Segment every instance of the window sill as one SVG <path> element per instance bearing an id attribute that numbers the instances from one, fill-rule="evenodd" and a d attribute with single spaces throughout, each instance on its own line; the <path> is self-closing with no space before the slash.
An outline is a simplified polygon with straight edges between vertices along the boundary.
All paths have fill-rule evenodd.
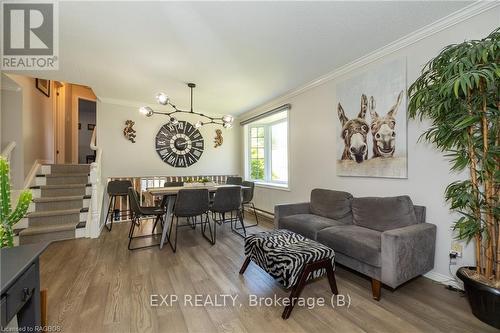
<path id="1" fill-rule="evenodd" d="M 267 182 L 257 181 L 253 181 L 255 182 L 255 186 L 263 188 L 266 188 L 279 190 L 286 191 L 290 191 L 288 184 L 271 183 Z"/>

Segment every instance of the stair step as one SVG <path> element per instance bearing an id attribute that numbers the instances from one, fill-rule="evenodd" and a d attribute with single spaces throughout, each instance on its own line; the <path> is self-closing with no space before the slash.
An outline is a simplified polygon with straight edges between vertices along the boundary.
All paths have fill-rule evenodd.
<path id="1" fill-rule="evenodd" d="M 34 198 L 33 202 L 30 206 L 29 212 L 38 211 L 36 212 L 59 210 L 75 209 L 79 208 L 88 207 L 90 199 L 90 196 L 84 195 L 80 195 L 76 196 L 66 196 L 44 197 Z"/>
<path id="2" fill-rule="evenodd" d="M 90 196 L 84 195 L 80 196 L 65 196 L 51 197 L 47 197 L 35 198 L 34 197 L 33 202 L 38 203 L 55 202 L 70 201 L 76 201 L 86 199 L 90 199 Z"/>
<path id="3" fill-rule="evenodd" d="M 19 234 L 21 236 L 31 235 L 36 234 L 52 232 L 67 230 L 73 230 L 77 227 L 77 223 L 66 223 L 64 224 L 55 224 L 40 226 L 31 226 L 20 231 Z"/>
<path id="4" fill-rule="evenodd" d="M 90 194 L 91 186 L 90 184 L 60 184 L 56 185 L 49 185 L 35 186 L 31 187 L 34 193 L 34 197 L 50 197 L 73 196 L 81 196 Z"/>
<path id="5" fill-rule="evenodd" d="M 61 174 L 38 174 L 36 177 L 36 185 L 49 185 L 72 184 L 84 184 L 88 183 L 89 173 L 70 173 L 72 174 L 64 173 Z"/>
<path id="6" fill-rule="evenodd" d="M 89 173 L 90 169 L 90 165 L 88 164 L 50 164 L 46 165 L 42 165 L 41 169 L 43 174 L 52 173 L 65 173 L 69 174 L 76 173 Z"/>
<path id="7" fill-rule="evenodd" d="M 28 220 L 28 227 L 37 226 L 42 226 L 62 224 L 71 223 L 78 224 L 82 220 L 86 220 L 86 217 L 81 215 L 88 213 L 79 207 L 78 209 L 54 210 L 44 211 L 28 213 L 26 217 Z"/>
<path id="8" fill-rule="evenodd" d="M 42 226 L 31 226 L 19 232 L 19 241 L 20 245 L 28 244 L 37 242 L 62 240 L 71 239 L 75 238 L 76 227 L 77 223 L 67 223 L 63 224 Z"/>
<path id="9" fill-rule="evenodd" d="M 29 218 L 43 217 L 58 216 L 70 215 L 75 214 L 79 214 L 81 211 L 80 207 L 76 209 L 56 210 L 49 211 L 37 212 L 28 213 L 27 216 Z"/>
<path id="10" fill-rule="evenodd" d="M 45 185 L 41 185 L 31 186 L 30 189 L 57 189 L 76 188 L 85 187 L 89 187 L 92 185 L 89 183 L 85 183 L 87 184 L 65 184 Z"/>

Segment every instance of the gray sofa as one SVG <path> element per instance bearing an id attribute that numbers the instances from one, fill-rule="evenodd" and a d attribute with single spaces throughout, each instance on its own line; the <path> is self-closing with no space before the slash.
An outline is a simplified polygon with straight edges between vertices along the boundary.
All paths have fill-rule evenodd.
<path id="1" fill-rule="evenodd" d="M 279 229 L 288 229 L 333 248 L 335 252 L 336 262 L 362 273 L 372 278 L 372 291 L 374 300 L 380 299 L 381 283 L 394 288 L 411 279 L 432 269 L 434 265 L 436 226 L 425 222 L 425 207 L 414 205 L 408 196 L 354 198 L 350 193 L 323 189 L 313 189 L 310 202 L 290 204 L 275 205 L 275 227 Z"/>

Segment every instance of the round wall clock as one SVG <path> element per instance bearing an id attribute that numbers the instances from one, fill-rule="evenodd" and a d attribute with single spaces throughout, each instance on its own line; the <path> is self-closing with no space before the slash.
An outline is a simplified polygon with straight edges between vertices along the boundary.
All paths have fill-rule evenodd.
<path id="1" fill-rule="evenodd" d="M 188 167 L 198 161 L 202 154 L 204 149 L 204 140 L 199 130 L 194 127 L 191 123 L 184 121 L 180 121 L 175 125 L 168 123 L 163 125 L 156 136 L 155 141 L 156 150 L 161 159 L 166 163 L 174 167 Z"/>

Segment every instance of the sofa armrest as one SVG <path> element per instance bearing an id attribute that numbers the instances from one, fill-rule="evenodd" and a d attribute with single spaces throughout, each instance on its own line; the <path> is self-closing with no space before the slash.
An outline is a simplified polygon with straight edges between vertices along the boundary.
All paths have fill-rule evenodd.
<path id="1" fill-rule="evenodd" d="M 436 236 L 436 226 L 428 223 L 420 223 L 413 225 L 387 231 L 382 233 L 381 241 L 382 271 L 381 277 L 383 283 L 393 288 L 419 275 L 426 273 L 434 267 L 435 246 Z"/>
<path id="2" fill-rule="evenodd" d="M 274 212 L 274 225 L 276 229 L 280 228 L 279 222 L 281 218 L 292 215 L 301 214 L 306 214 L 310 213 L 310 202 L 302 202 L 304 203 L 286 204 L 275 205 Z"/>

